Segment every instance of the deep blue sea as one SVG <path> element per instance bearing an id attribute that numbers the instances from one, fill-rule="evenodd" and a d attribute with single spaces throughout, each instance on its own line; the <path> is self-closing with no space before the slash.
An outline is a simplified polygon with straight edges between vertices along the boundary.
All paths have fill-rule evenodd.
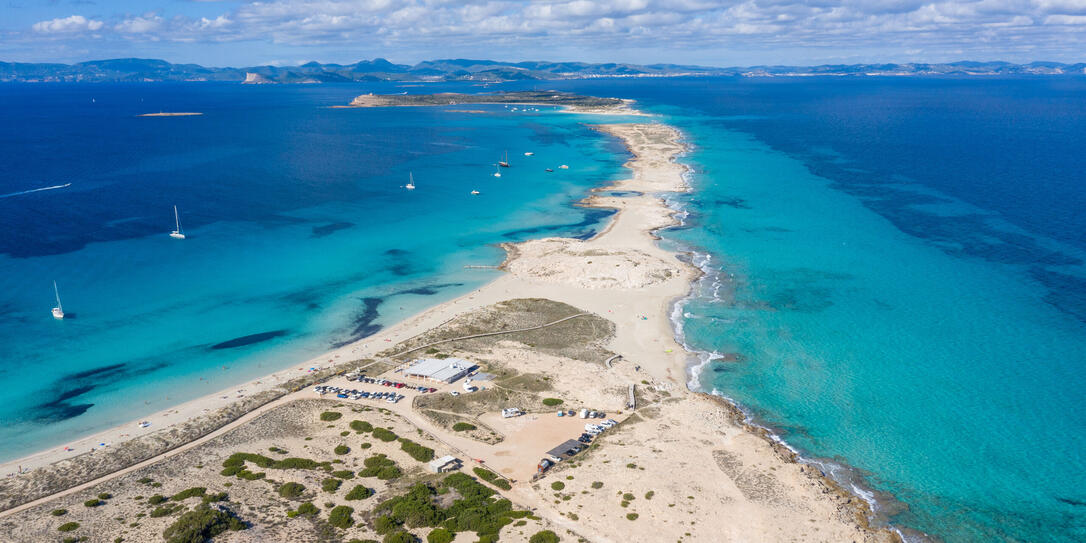
<path id="1" fill-rule="evenodd" d="M 665 243 L 689 251 L 707 275 L 675 310 L 678 335 L 698 356 L 692 362 L 692 385 L 731 398 L 812 462 L 878 504 L 880 513 L 901 529 L 949 541 L 1086 541 L 1086 152 L 1086 79 L 709 78 L 510 83 L 505 88 L 554 88 L 633 99 L 686 133 L 694 192 L 670 199 L 684 214 L 684 226 L 665 232 Z M 297 362 L 491 279 L 490 273 L 462 267 L 500 261 L 494 242 L 546 235 L 591 235 L 607 214 L 570 206 L 590 188 L 622 175 L 622 146 L 582 125 L 601 119 L 486 107 L 487 115 L 425 108 L 328 110 L 363 92 L 473 90 L 477 87 L 156 85 L 0 85 L 0 196 L 70 182 L 66 188 L 0 197 L 0 376 L 5 384 L 0 410 L 0 457 L 11 458 Z M 54 323 L 49 314 L 54 278 L 74 319 Z M 189 240 L 169 240 L 173 204 L 178 204 Z M 499 181 L 489 174 L 505 148 L 517 161 Z M 203 117 L 137 118 L 136 114 L 161 110 L 206 112 Z M 408 194 L 402 187 L 410 170 L 419 189 Z M 548 175 L 541 168 L 561 163 L 572 166 Z"/>

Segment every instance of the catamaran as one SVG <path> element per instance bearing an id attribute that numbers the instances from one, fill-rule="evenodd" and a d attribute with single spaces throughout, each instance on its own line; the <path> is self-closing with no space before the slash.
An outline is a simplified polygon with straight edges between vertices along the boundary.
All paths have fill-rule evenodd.
<path id="1" fill-rule="evenodd" d="M 175 216 L 175 221 L 176 229 L 169 234 L 170 237 L 176 239 L 185 239 L 185 235 L 184 235 L 180 226 L 178 210 L 176 205 L 174 206 Z"/>
<path id="2" fill-rule="evenodd" d="M 417 187 L 413 184 L 413 173 L 409 172 L 409 182 L 406 186 L 405 184 L 405 189 L 409 190 L 413 190 Z"/>
<path id="3" fill-rule="evenodd" d="M 65 315 L 63 311 L 61 301 L 59 297 L 59 293 L 56 282 L 54 280 L 54 289 L 56 297 L 57 306 L 52 309 L 52 314 L 54 318 L 59 320 L 64 319 Z"/>
<path id="4" fill-rule="evenodd" d="M 508 161 L 508 151 L 505 151 L 505 153 L 503 157 L 503 160 L 498 163 L 500 167 L 506 167 L 506 168 L 510 167 L 510 165 Z"/>

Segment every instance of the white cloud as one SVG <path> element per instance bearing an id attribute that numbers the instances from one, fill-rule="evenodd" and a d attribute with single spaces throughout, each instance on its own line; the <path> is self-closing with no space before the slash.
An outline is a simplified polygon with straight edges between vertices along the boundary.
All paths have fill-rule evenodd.
<path id="1" fill-rule="evenodd" d="M 57 18 L 45 21 L 41 21 L 33 24 L 32 29 L 36 32 L 44 34 L 69 34 L 99 31 L 104 25 L 103 21 L 88 19 L 81 15 L 70 15 L 72 16 L 61 18 Z"/>
<path id="2" fill-rule="evenodd" d="M 33 24 L 34 32 L 60 34 L 102 30 L 122 39 L 191 42 L 247 41 L 273 43 L 283 46 L 365 49 L 373 51 L 430 51 L 429 57 L 473 55 L 499 57 L 513 50 L 543 59 L 556 49 L 601 52 L 626 50 L 673 51 L 682 59 L 685 51 L 765 51 L 786 48 L 797 50 L 822 47 L 851 55 L 860 50 L 895 50 L 910 57 L 915 50 L 991 58 L 1005 51 L 1065 51 L 1086 50 L 1086 35 L 1080 31 L 1086 12 L 1086 0 L 614 0 L 609 2 L 580 0 L 243 0 L 239 5 L 223 4 L 223 13 L 215 17 L 191 17 L 169 13 L 115 16 L 110 25 L 76 16 Z"/>

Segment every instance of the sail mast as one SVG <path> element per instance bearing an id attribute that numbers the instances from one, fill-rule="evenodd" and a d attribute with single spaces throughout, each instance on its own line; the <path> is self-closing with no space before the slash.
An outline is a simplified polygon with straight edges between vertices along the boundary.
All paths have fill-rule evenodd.
<path id="1" fill-rule="evenodd" d="M 54 286 L 55 294 L 57 302 L 57 306 L 61 311 L 62 312 L 63 311 L 61 301 L 59 295 L 59 291 L 55 280 L 54 282 Z"/>

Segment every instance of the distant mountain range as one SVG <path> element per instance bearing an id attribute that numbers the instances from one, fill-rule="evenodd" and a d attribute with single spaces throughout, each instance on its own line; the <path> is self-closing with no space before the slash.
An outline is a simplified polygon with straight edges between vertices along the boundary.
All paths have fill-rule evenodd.
<path id="1" fill-rule="evenodd" d="M 667 64 L 640 65 L 617 63 L 547 62 L 503 62 L 488 60 L 449 59 L 426 61 L 413 65 L 395 64 L 381 58 L 346 65 L 311 62 L 298 66 L 258 66 L 239 68 L 219 68 L 188 64 L 173 64 L 163 60 L 130 58 L 82 62 L 74 64 L 0 62 L 0 81 L 54 82 L 179 81 L 232 81 L 250 83 L 313 83 L 367 81 L 469 81 L 492 82 L 516 80 L 545 80 L 606 77 L 740 76 L 753 77 L 833 75 L 931 75 L 954 76 L 985 75 L 1086 75 L 1086 63 L 1068 64 L 1053 62 L 1018 64 L 1003 62 L 959 62 L 940 64 L 871 64 L 800 66 L 761 66 L 724 68 Z"/>

